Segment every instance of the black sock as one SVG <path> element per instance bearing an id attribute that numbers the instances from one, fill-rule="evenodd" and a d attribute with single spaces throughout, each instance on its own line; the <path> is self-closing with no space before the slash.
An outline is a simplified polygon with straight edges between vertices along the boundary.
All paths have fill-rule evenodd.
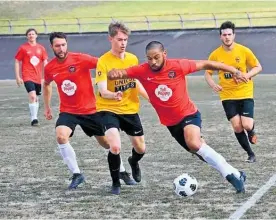
<path id="1" fill-rule="evenodd" d="M 132 150 L 132 155 L 131 160 L 133 163 L 137 163 L 144 155 L 145 153 L 140 154 L 136 152 L 134 148 Z"/>
<path id="2" fill-rule="evenodd" d="M 253 133 L 251 132 L 254 132 L 254 123 L 253 126 L 251 130 L 247 131 L 247 133 L 249 136 Z"/>
<path id="3" fill-rule="evenodd" d="M 109 151 L 108 156 L 108 161 L 110 172 L 112 179 L 113 183 L 120 183 L 119 179 L 120 165 L 121 160 L 120 159 L 120 154 L 114 154 Z"/>
<path id="4" fill-rule="evenodd" d="M 247 153 L 249 156 L 254 155 L 254 154 L 250 146 L 250 144 L 248 140 L 248 138 L 245 132 L 243 131 L 240 133 L 235 133 L 235 135 L 238 141 L 242 147 Z"/>

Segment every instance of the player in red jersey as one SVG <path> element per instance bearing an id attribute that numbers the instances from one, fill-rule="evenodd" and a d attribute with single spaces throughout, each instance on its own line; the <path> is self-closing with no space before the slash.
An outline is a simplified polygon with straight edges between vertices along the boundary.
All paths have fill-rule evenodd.
<path id="1" fill-rule="evenodd" d="M 46 51 L 44 47 L 36 42 L 37 36 L 37 31 L 33 28 L 29 28 L 26 32 L 27 39 L 28 41 L 20 46 L 15 56 L 15 72 L 16 82 L 18 86 L 24 83 L 26 89 L 28 93 L 29 101 L 29 107 L 31 118 L 31 126 L 38 126 L 37 112 L 38 114 L 39 105 L 38 96 L 41 95 L 41 84 L 43 68 L 47 63 L 48 56 Z M 21 67 L 22 79 L 20 73 L 20 62 L 21 63 Z"/>
<path id="2" fill-rule="evenodd" d="M 75 128 L 78 124 L 87 136 L 95 136 L 100 145 L 106 149 L 110 149 L 104 134 L 104 129 L 102 125 L 102 121 L 100 116 L 96 111 L 96 102 L 91 78 L 90 69 L 95 69 L 97 64 L 98 59 L 87 54 L 67 52 L 67 38 L 65 34 L 61 32 L 55 32 L 50 34 L 50 40 L 51 46 L 56 57 L 51 60 L 45 67 L 45 81 L 43 86 L 44 108 L 44 113 L 47 120 L 52 119 L 52 111 L 50 105 L 52 90 L 51 82 L 54 81 L 57 85 L 60 101 L 60 112 L 59 117 L 56 123 L 56 136 L 60 153 L 68 167 L 73 174 L 72 181 L 68 189 L 75 189 L 80 184 L 84 182 L 84 176 L 80 171 L 76 158 L 75 152 L 69 142 L 69 138 L 73 136 Z M 134 185 L 129 183 L 127 179 L 122 179 L 129 185 Z"/>
<path id="3" fill-rule="evenodd" d="M 200 113 L 195 105 L 191 100 L 188 94 L 185 76 L 191 73 L 202 70 L 223 70 L 231 73 L 240 80 L 247 82 L 247 80 L 236 68 L 221 63 L 204 60 L 198 61 L 183 59 L 167 59 L 167 54 L 161 42 L 153 41 L 146 46 L 146 55 L 149 62 L 123 70 L 111 70 L 108 74 L 109 79 L 128 78 L 136 78 L 141 82 L 148 94 L 150 102 L 156 111 L 162 124 L 166 126 L 178 143 L 188 151 L 195 154 L 214 168 L 235 187 L 237 193 L 245 192 L 244 185 L 246 177 L 245 173 L 233 167 L 218 153 L 204 142 L 201 138 L 200 132 L 201 126 L 201 117 Z"/>

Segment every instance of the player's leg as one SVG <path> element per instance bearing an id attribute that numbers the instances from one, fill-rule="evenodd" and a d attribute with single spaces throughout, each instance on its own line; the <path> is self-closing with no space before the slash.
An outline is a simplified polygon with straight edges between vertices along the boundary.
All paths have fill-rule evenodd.
<path id="1" fill-rule="evenodd" d="M 73 175 L 72 177 L 72 181 L 68 188 L 73 189 L 77 188 L 79 184 L 83 183 L 85 181 L 84 176 L 80 171 L 77 161 L 75 152 L 69 141 L 69 138 L 73 136 L 74 131 L 77 124 L 77 119 L 74 115 L 66 113 L 60 113 L 59 117 L 56 123 L 56 137 L 61 157 L 62 156 L 63 160 Z"/>
<path id="2" fill-rule="evenodd" d="M 120 117 L 121 129 L 125 131 L 128 135 L 132 144 L 133 148 L 132 149 L 132 154 L 128 159 L 130 165 L 132 170 L 132 175 L 134 179 L 137 183 L 141 181 L 141 170 L 138 162 L 143 158 L 146 149 L 145 144 L 143 129 L 140 118 L 138 114 L 126 114 L 124 115 L 120 115 Z"/>
<path id="3" fill-rule="evenodd" d="M 252 99 L 247 99 L 243 100 L 243 101 L 241 117 L 243 128 L 247 131 L 248 135 L 248 138 L 251 144 L 256 144 L 257 142 L 257 136 L 254 129 L 254 100 Z"/>
<path id="4" fill-rule="evenodd" d="M 25 87 L 28 93 L 29 107 L 31 119 L 31 124 L 32 126 L 36 126 L 38 125 L 37 114 L 37 107 L 36 102 L 37 98 L 35 86 L 35 83 L 34 83 L 30 81 L 25 81 L 27 82 L 24 82 Z"/>
<path id="5" fill-rule="evenodd" d="M 241 110 L 240 101 L 238 100 L 227 100 L 222 102 L 227 118 L 230 122 L 233 129 L 236 137 L 240 145 L 247 153 L 249 158 L 254 156 L 254 154 L 249 143 L 247 135 L 244 130 L 240 114 Z M 249 161 L 247 160 L 246 160 L 247 162 Z"/>
<path id="6" fill-rule="evenodd" d="M 35 83 L 36 97 L 36 106 L 37 110 L 36 108 L 37 115 L 38 114 L 39 108 L 39 97 L 41 94 L 41 84 L 39 84 Z"/>
<path id="7" fill-rule="evenodd" d="M 187 150 L 200 156 L 207 163 L 214 168 L 235 187 L 238 193 L 244 192 L 244 186 L 245 174 L 239 171 L 228 163 L 226 161 L 223 156 L 218 153 L 205 143 L 201 141 L 201 136 L 200 132 L 201 122 L 200 113 L 198 112 L 191 116 L 186 117 L 179 125 L 175 126 L 168 127 L 173 137 Z"/>

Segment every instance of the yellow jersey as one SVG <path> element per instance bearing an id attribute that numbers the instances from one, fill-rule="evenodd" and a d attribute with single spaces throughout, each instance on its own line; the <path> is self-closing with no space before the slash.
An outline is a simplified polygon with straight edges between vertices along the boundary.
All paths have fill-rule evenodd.
<path id="1" fill-rule="evenodd" d="M 257 66 L 259 62 L 256 57 L 250 49 L 240 44 L 236 43 L 235 42 L 234 47 L 231 51 L 227 51 L 221 46 L 212 52 L 209 57 L 209 60 L 214 61 L 220 62 L 234 67 L 244 73 L 248 72 L 252 68 Z M 232 74 L 224 71 L 219 71 L 218 74 L 219 81 L 219 85 L 222 87 L 222 91 L 219 92 L 220 98 L 222 100 L 236 100 L 249 98 L 253 98 L 253 80 L 251 79 L 246 83 L 242 82 L 237 84 L 232 77 Z M 208 69 L 207 73 L 213 74 L 214 71 Z"/>
<path id="2" fill-rule="evenodd" d="M 134 55 L 130 53 L 126 52 L 125 54 L 125 58 L 123 59 L 118 58 L 109 51 L 100 57 L 97 64 L 96 73 L 96 83 L 103 81 L 107 81 L 107 89 L 112 92 L 123 91 L 123 96 L 121 101 L 114 100 L 102 98 L 98 90 L 96 94 L 96 105 L 97 111 L 108 111 L 112 112 L 116 114 L 133 114 L 138 113 L 140 104 L 139 98 L 138 96 L 139 94 L 137 86 L 136 79 L 126 79 L 110 80 L 107 78 L 107 74 L 112 68 L 119 69 L 124 69 L 138 64 L 138 58 Z"/>

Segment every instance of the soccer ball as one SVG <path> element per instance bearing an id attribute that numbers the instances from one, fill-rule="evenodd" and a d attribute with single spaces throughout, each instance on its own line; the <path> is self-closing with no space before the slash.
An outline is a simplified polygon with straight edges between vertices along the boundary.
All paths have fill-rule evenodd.
<path id="1" fill-rule="evenodd" d="M 196 192 L 198 188 L 198 183 L 195 177 L 191 176 L 190 174 L 184 173 L 176 178 L 173 182 L 174 190 L 177 195 L 181 197 L 186 197 L 191 196 L 196 193 Z"/>

